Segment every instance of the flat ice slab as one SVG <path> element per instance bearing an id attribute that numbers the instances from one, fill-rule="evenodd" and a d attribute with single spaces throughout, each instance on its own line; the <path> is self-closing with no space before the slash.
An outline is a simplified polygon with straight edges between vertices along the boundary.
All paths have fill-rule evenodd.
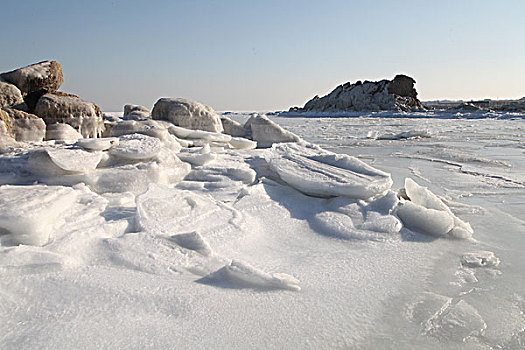
<path id="1" fill-rule="evenodd" d="M 266 162 L 279 178 L 291 186 L 308 195 L 323 197 L 344 196 L 360 199 L 367 199 L 383 193 L 391 188 L 392 180 L 389 174 L 374 168 L 354 157 L 348 155 L 336 154 L 316 147 L 290 143 L 274 145 L 265 155 Z"/>

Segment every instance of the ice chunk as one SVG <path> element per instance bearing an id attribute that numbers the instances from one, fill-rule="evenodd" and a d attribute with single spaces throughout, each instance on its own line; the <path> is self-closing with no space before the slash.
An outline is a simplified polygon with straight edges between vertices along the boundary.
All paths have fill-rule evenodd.
<path id="1" fill-rule="evenodd" d="M 81 149 L 69 148 L 47 148 L 46 151 L 51 161 L 63 170 L 74 173 L 85 173 L 94 170 L 100 162 L 102 158 L 102 152 L 88 152 Z"/>
<path id="2" fill-rule="evenodd" d="M 77 140 L 76 145 L 90 151 L 104 151 L 109 149 L 114 146 L 118 145 L 119 140 L 115 137 L 110 137 L 108 138 L 83 138 Z"/>
<path id="3" fill-rule="evenodd" d="M 182 152 L 178 154 L 179 159 L 180 159 L 185 162 L 189 163 L 195 166 L 201 166 L 209 163 L 215 160 L 216 156 L 215 155 L 211 153 L 207 153 L 203 154 L 197 153 Z"/>
<path id="4" fill-rule="evenodd" d="M 175 235 L 168 238 L 177 244 L 182 247 L 188 249 L 196 251 L 201 254 L 205 256 L 211 255 L 212 251 L 209 245 L 204 239 L 197 231 L 193 231 L 193 232 Z"/>
<path id="5" fill-rule="evenodd" d="M 494 253 L 490 251 L 474 251 L 472 252 L 467 252 L 462 256 L 461 261 L 462 265 L 468 267 L 490 267 L 499 266 L 500 260 L 496 257 Z"/>
<path id="6" fill-rule="evenodd" d="M 133 160 L 151 159 L 160 152 L 161 144 L 160 140 L 157 138 L 140 134 L 123 135 L 119 139 L 119 143 L 115 148 L 110 149 L 110 153 L 115 156 L 121 158 Z"/>
<path id="7" fill-rule="evenodd" d="M 471 226 L 455 216 L 447 205 L 438 197 L 426 188 L 419 185 L 410 178 L 406 178 L 404 190 L 409 201 L 402 200 L 396 211 L 397 214 L 407 228 L 422 233 L 437 236 L 445 236 L 457 238 L 470 238 L 473 233 Z"/>
<path id="8" fill-rule="evenodd" d="M 46 127 L 46 133 L 45 140 L 58 140 L 72 143 L 83 137 L 80 133 L 68 124 L 56 123 L 54 124 L 48 124 Z"/>
<path id="9" fill-rule="evenodd" d="M 192 192 L 179 189 L 171 189 L 165 186 L 152 184 L 147 191 L 136 198 L 137 210 L 137 222 L 139 229 L 158 235 L 172 236 L 176 234 L 198 231 L 202 234 L 226 225 L 233 216 L 232 211 L 227 208 L 210 197 L 203 196 Z"/>
<path id="10" fill-rule="evenodd" d="M 392 180 L 389 174 L 372 167 L 352 156 L 337 154 L 320 149 L 296 144 L 279 144 L 272 147 L 265 156 L 266 161 L 270 167 L 284 182 L 306 194 L 321 197 L 344 196 L 361 199 L 367 199 L 381 194 L 387 191 L 392 186 Z"/>
<path id="11" fill-rule="evenodd" d="M 53 236 L 53 222 L 66 213 L 78 197 L 76 192 L 73 188 L 39 185 L 35 186 L 0 186 L 0 240 L 3 245 L 16 245 L 21 244 L 41 246 L 49 243 Z"/>
<path id="12" fill-rule="evenodd" d="M 253 141 L 240 137 L 231 137 L 233 138 L 229 141 L 229 145 L 233 148 L 238 149 L 255 149 L 257 146 L 257 142 Z"/>
<path id="13" fill-rule="evenodd" d="M 199 281 L 203 283 L 215 285 L 228 288 L 249 288 L 272 289 L 282 289 L 296 291 L 300 291 L 299 281 L 292 276 L 278 273 L 274 274 L 270 274 L 260 270 L 240 261 L 234 260 L 228 264 Z"/>
<path id="14" fill-rule="evenodd" d="M 207 131 L 199 130 L 193 130 L 184 128 L 177 126 L 173 125 L 168 128 L 169 132 L 179 138 L 188 139 L 196 139 L 205 140 L 211 142 L 221 142 L 225 143 L 229 142 L 232 138 L 231 136 L 226 134 Z"/>

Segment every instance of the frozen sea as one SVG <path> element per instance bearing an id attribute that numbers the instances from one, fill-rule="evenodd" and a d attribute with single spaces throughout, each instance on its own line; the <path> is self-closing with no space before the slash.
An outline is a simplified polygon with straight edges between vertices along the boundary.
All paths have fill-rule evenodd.
<path id="1" fill-rule="evenodd" d="M 171 187 L 154 186 L 145 191 L 98 192 L 81 185 L 61 187 L 61 193 L 41 194 L 50 208 L 60 200 L 71 208 L 66 212 L 53 208 L 57 222 L 47 223 L 46 208 L 37 207 L 41 224 L 49 224 L 54 240 L 45 246 L 11 245 L 0 246 L 0 349 L 98 349 L 103 348 L 202 349 L 524 349 L 525 341 L 525 119 L 516 115 L 489 116 L 446 115 L 430 118 L 410 114 L 324 117 L 270 116 L 276 123 L 326 150 L 353 156 L 378 169 L 391 174 L 393 191 L 403 188 L 408 177 L 440 197 L 460 219 L 469 222 L 474 232 L 472 239 L 455 239 L 425 235 L 405 229 L 384 239 L 370 239 L 357 228 L 351 238 L 327 234 L 330 220 L 319 221 L 320 214 L 342 208 L 354 216 L 353 203 L 309 196 L 273 180 L 252 182 L 250 168 L 257 168 L 257 178 L 262 178 L 266 169 L 257 156 L 259 151 L 239 151 L 241 159 L 231 152 L 216 151 L 214 163 L 194 168 L 187 179 Z M 26 157 L 3 159 L 0 180 L 7 185 L 18 182 Z M 175 229 L 191 233 L 176 236 L 148 234 Z M 227 113 L 233 119 L 246 122 L 250 113 Z M 57 151 L 53 156 L 71 166 Z M 160 178 L 154 166 L 150 173 Z"/>

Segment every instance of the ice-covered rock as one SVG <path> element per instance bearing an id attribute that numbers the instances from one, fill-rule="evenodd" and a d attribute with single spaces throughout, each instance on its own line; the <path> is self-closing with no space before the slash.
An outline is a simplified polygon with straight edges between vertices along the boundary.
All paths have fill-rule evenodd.
<path id="1" fill-rule="evenodd" d="M 197 102 L 181 98 L 160 98 L 155 104 L 151 113 L 153 119 L 166 120 L 178 126 L 190 129 L 214 132 L 222 132 L 223 130 L 222 124 L 219 117 L 212 108 Z"/>
<path id="2" fill-rule="evenodd" d="M 464 254 L 461 259 L 462 266 L 477 268 L 475 267 L 493 267 L 498 266 L 500 262 L 499 258 L 497 258 L 493 252 L 489 251 L 474 251 L 472 252 L 468 252 Z"/>
<path id="3" fill-rule="evenodd" d="M 77 140 L 76 145 L 86 150 L 91 151 L 104 151 L 109 149 L 114 146 L 118 145 L 119 139 L 115 137 L 111 137 L 107 138 L 82 138 Z"/>
<path id="4" fill-rule="evenodd" d="M 417 98 L 417 93 L 414 87 L 415 80 L 405 75 L 398 75 L 392 80 L 383 80 L 375 82 L 366 81 L 364 82 L 359 81 L 353 84 L 349 82 L 339 86 L 327 95 L 322 97 L 316 96 L 305 104 L 304 108 L 293 108 L 289 111 L 300 112 L 307 112 L 312 111 L 316 112 L 333 111 L 373 111 L 390 110 L 401 111 L 422 110 L 424 109 L 421 103 Z"/>
<path id="5" fill-rule="evenodd" d="M 265 159 L 272 171 L 276 173 L 281 180 L 305 194 L 322 197 L 345 196 L 360 199 L 367 199 L 385 193 L 392 186 L 392 180 L 389 174 L 374 168 L 354 157 L 330 152 L 317 148 L 305 146 L 298 144 L 288 143 L 275 145 L 265 154 Z"/>
<path id="6" fill-rule="evenodd" d="M 58 123 L 53 124 L 47 124 L 46 129 L 45 140 L 54 140 L 70 142 L 72 143 L 83 137 L 78 131 L 68 124 Z"/>
<path id="7" fill-rule="evenodd" d="M 256 268 L 246 263 L 236 260 L 232 260 L 231 262 L 220 269 L 198 281 L 205 283 L 227 288 L 244 288 L 267 289 L 281 289 L 295 291 L 300 291 L 299 281 L 291 275 L 279 273 L 270 274 Z"/>
<path id="8" fill-rule="evenodd" d="M 449 207 L 438 197 L 425 187 L 420 186 L 410 178 L 406 178 L 404 191 L 409 200 L 402 200 L 397 209 L 396 213 L 402 221 L 405 226 L 411 230 L 430 235 L 437 236 L 445 236 L 457 238 L 468 238 L 472 237 L 473 231 L 470 225 L 463 221 L 453 214 Z"/>
<path id="9" fill-rule="evenodd" d="M 55 61 L 45 61 L 33 64 L 28 66 L 11 71 L 0 75 L 5 81 L 17 86 L 24 95 L 41 90 L 48 92 L 54 92 L 61 86 L 64 81 L 62 69 L 59 63 Z"/>
<path id="10" fill-rule="evenodd" d="M 224 131 L 224 133 L 230 135 L 234 137 L 245 137 L 249 135 L 249 130 L 245 129 L 244 126 L 228 117 L 223 115 L 220 116 L 221 121 Z"/>
<path id="11" fill-rule="evenodd" d="M 21 92 L 15 85 L 0 81 L 0 107 L 5 107 L 12 106 L 20 104 L 24 102 Z"/>
<path id="12" fill-rule="evenodd" d="M 71 125 L 74 128 L 84 137 L 100 137 L 104 128 L 104 123 L 101 112 L 98 106 L 90 102 L 85 101 L 74 95 L 58 93 L 48 93 L 40 97 L 35 107 L 34 113 L 45 121 L 47 125 L 57 123 L 63 123 Z"/>
<path id="13" fill-rule="evenodd" d="M 257 142 L 259 148 L 271 147 L 274 143 L 291 142 L 299 142 L 303 140 L 300 137 L 284 129 L 276 123 L 269 119 L 268 116 L 256 114 L 249 118 L 244 127 L 251 130 L 252 139 Z"/>
<path id="14" fill-rule="evenodd" d="M 77 195 L 74 189 L 66 187 L 61 187 L 38 185 L 34 186 L 0 186 L 0 242 L 4 245 L 17 245 L 21 244 L 42 246 L 50 242 L 53 234 L 52 230 L 52 226 L 55 220 L 68 211 L 70 206 L 77 200 Z"/>
<path id="15" fill-rule="evenodd" d="M 134 120 L 144 120 L 150 118 L 151 118 L 151 111 L 145 107 L 144 106 L 127 104 L 124 107 L 123 119 Z"/>
<path id="16" fill-rule="evenodd" d="M 46 126 L 43 120 L 35 115 L 19 110 L 11 108 L 2 108 L 2 111 L 8 114 L 10 119 L 12 131 L 16 140 L 24 142 L 38 142 L 42 141 L 46 134 Z"/>
<path id="17" fill-rule="evenodd" d="M 129 135 L 126 135 L 119 137 L 119 144 L 109 150 L 112 155 L 120 158 L 132 160 L 139 160 L 150 159 L 156 156 L 160 152 L 161 146 L 161 141 L 157 138 L 140 134 L 133 134 Z"/>

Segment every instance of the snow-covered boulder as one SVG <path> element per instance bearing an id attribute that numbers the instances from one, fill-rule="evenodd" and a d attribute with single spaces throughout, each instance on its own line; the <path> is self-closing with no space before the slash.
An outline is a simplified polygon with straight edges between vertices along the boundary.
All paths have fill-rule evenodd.
<path id="1" fill-rule="evenodd" d="M 46 126 L 44 121 L 40 118 L 33 114 L 27 113 L 26 112 L 11 108 L 2 108 L 1 110 L 9 115 L 13 136 L 17 141 L 30 142 L 38 142 L 42 141 L 46 133 Z"/>
<path id="2" fill-rule="evenodd" d="M 52 92 L 57 91 L 64 81 L 62 69 L 59 63 L 55 61 L 45 61 L 33 64 L 28 66 L 11 71 L 0 75 L 6 82 L 16 85 L 24 95 L 41 90 L 48 92 Z"/>
<path id="3" fill-rule="evenodd" d="M 332 92 L 322 97 L 316 96 L 305 104 L 304 108 L 292 108 L 291 111 L 298 112 L 327 112 L 350 111 L 379 111 L 383 110 L 402 111 L 411 111 L 424 109 L 421 103 L 417 98 L 417 92 L 414 87 L 415 80 L 405 75 L 398 75 L 392 80 L 383 80 L 375 82 L 367 81 L 363 82 L 359 81 L 353 84 L 348 82 L 335 88 Z"/>
<path id="4" fill-rule="evenodd" d="M 402 200 L 398 206 L 396 213 L 408 229 L 421 233 L 429 235 L 436 236 L 459 238 L 468 238 L 472 237 L 473 231 L 471 226 L 454 215 L 448 206 L 437 196 L 425 187 L 420 186 L 410 178 L 406 178 L 404 192 L 408 200 Z"/>
<path id="5" fill-rule="evenodd" d="M 20 104 L 24 102 L 21 92 L 15 85 L 0 81 L 0 107 L 14 106 L 15 105 Z"/>
<path id="6" fill-rule="evenodd" d="M 35 108 L 34 113 L 45 121 L 47 125 L 57 123 L 63 123 L 68 124 L 75 128 L 84 137 L 100 137 L 104 127 L 104 123 L 101 112 L 99 107 L 92 103 L 83 100 L 77 96 L 63 93 L 49 93 L 42 96 L 38 101 Z"/>
<path id="7" fill-rule="evenodd" d="M 144 120 L 150 118 L 151 118 L 151 111 L 145 107 L 144 106 L 127 104 L 124 107 L 123 119 L 134 120 Z"/>
<path id="8" fill-rule="evenodd" d="M 309 147 L 292 143 L 274 145 L 265 155 L 265 159 L 271 169 L 280 179 L 296 189 L 308 195 L 323 197 L 345 196 L 357 199 L 368 199 L 384 193 L 390 189 L 392 182 L 391 175 L 375 168 L 354 157 L 342 154 L 336 154 L 317 147 Z"/>
<path id="9" fill-rule="evenodd" d="M 181 98 L 160 98 L 155 104 L 151 114 L 153 119 L 160 120 L 166 120 L 178 126 L 186 128 L 214 132 L 223 132 L 223 127 L 220 118 L 211 107 L 202 104 L 197 102 Z"/>
<path id="10" fill-rule="evenodd" d="M 268 116 L 256 114 L 247 121 L 244 127 L 251 130 L 252 139 L 257 142 L 258 147 L 262 148 L 271 147 L 274 143 L 291 142 L 298 142 L 302 141 L 300 137 L 284 129 L 276 123 L 269 119 Z"/>
<path id="11" fill-rule="evenodd" d="M 53 140 L 69 142 L 75 142 L 79 139 L 84 137 L 71 126 L 67 124 L 57 123 L 55 124 L 47 124 L 46 129 L 45 140 Z"/>

